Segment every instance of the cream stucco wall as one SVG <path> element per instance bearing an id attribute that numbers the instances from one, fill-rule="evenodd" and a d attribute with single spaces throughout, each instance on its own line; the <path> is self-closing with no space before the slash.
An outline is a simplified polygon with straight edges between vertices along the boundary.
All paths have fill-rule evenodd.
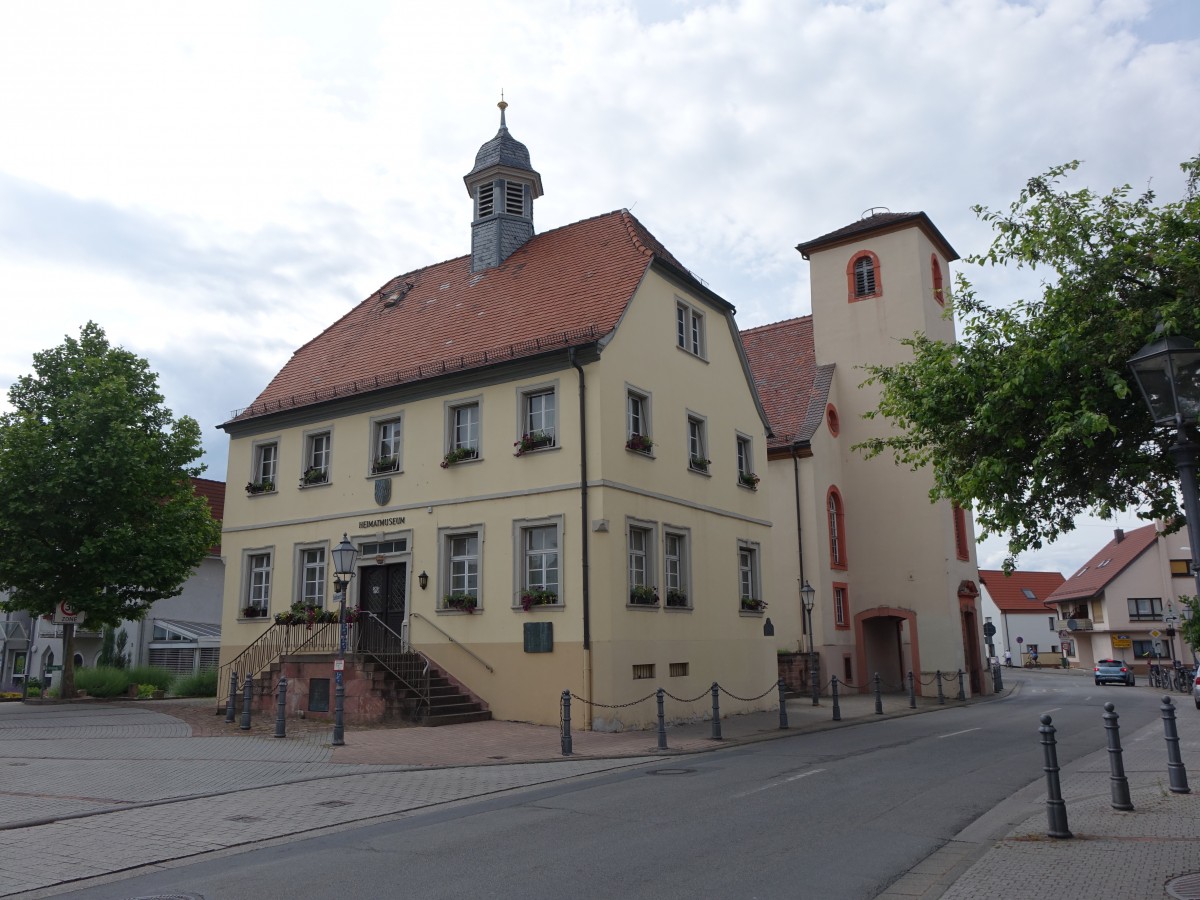
<path id="1" fill-rule="evenodd" d="M 252 496 L 232 489 L 226 499 L 224 549 L 227 560 L 222 662 L 230 660 L 269 627 L 269 620 L 243 620 L 244 556 L 255 549 L 274 552 L 270 613 L 282 611 L 297 597 L 297 548 L 312 543 L 331 548 L 345 531 L 355 542 L 405 537 L 408 550 L 383 561 L 407 563 L 408 631 L 412 643 L 483 698 L 499 718 L 556 724 L 562 690 L 610 706 L 628 703 L 662 685 L 679 697 L 693 697 L 716 681 L 740 696 L 756 696 L 775 682 L 774 647 L 762 636 L 763 615 L 742 613 L 738 598 L 738 541 L 748 542 L 759 550 L 763 596 L 772 591 L 767 564 L 770 524 L 765 493 L 738 486 L 734 435 L 750 437 L 757 471 L 765 471 L 765 435 L 723 311 L 651 271 L 600 358 L 586 364 L 588 524 L 581 522 L 579 375 L 563 354 L 537 368 L 494 370 L 445 392 L 400 391 L 232 428 L 229 465 L 231 483 L 251 472 L 255 442 L 276 439 L 280 449 L 278 491 Z M 689 610 L 629 606 L 625 528 L 634 520 L 655 530 L 654 572 L 661 577 L 663 527 L 674 527 L 689 537 Z M 561 606 L 520 610 L 519 559 L 514 549 L 515 529 L 530 520 L 559 524 Z M 482 532 L 480 608 L 472 614 L 437 609 L 448 588 L 440 534 L 467 527 Z M 547 384 L 557 389 L 558 447 L 512 456 L 520 432 L 520 391 Z M 392 479 L 392 499 L 386 506 L 376 505 L 370 465 L 373 418 L 403 416 L 403 467 Z M 480 458 L 442 468 L 447 403 L 469 399 L 481 404 Z M 625 397 L 627 383 L 651 396 L 653 455 L 625 450 Z M 333 446 L 330 484 L 299 487 L 305 435 L 329 429 Z M 707 351 L 703 361 L 675 347 L 675 298 L 684 299 L 705 315 Z M 704 418 L 712 463 L 706 476 L 688 470 L 686 444 L 688 412 Z M 651 701 L 615 713 L 594 707 L 596 727 L 640 727 L 652 724 L 656 711 Z M 537 619 L 554 623 L 552 653 L 523 652 L 523 625 Z M 583 541 L 590 547 L 590 653 L 584 650 Z M 761 701 L 723 704 L 723 712 L 767 707 L 775 699 Z M 634 667 L 654 666 L 654 679 L 634 679 Z M 418 588 L 416 574 L 429 573 L 428 590 Z M 700 714 L 681 705 L 672 717 Z M 575 725 L 589 724 L 577 706 Z M 377 563 L 360 558 L 360 569 Z"/>

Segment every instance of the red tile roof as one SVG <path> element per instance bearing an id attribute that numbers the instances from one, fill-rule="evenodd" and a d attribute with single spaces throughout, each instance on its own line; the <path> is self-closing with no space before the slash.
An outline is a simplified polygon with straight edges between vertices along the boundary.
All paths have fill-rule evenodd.
<path id="1" fill-rule="evenodd" d="M 823 418 L 833 366 L 816 366 L 811 315 L 742 331 L 741 336 L 756 388 L 768 418 L 773 435 L 768 446 L 779 447 L 810 438 Z"/>
<path id="2" fill-rule="evenodd" d="M 1157 541 L 1158 531 L 1156 524 L 1150 524 L 1126 533 L 1122 532 L 1119 540 L 1116 536 L 1111 540 L 1060 587 L 1050 598 L 1054 602 L 1095 597 L 1103 591 L 1109 583 Z"/>
<path id="3" fill-rule="evenodd" d="M 715 297 L 694 278 L 631 213 L 619 210 L 534 236 L 498 267 L 472 274 L 469 255 L 397 276 L 297 351 L 250 407 L 235 415 L 234 421 L 408 382 L 597 340 L 614 329 L 650 264 L 656 261 L 706 295 Z"/>
<path id="4" fill-rule="evenodd" d="M 813 251 L 857 240 L 866 233 L 896 231 L 913 223 L 926 233 L 927 237 L 936 245 L 948 261 L 955 261 L 960 257 L 924 212 L 910 212 L 894 213 L 886 210 L 868 215 L 853 223 L 806 242 L 797 245 L 796 249 L 807 259 Z"/>
<path id="5" fill-rule="evenodd" d="M 1024 571 L 1018 570 L 1007 575 L 1001 570 L 981 570 L 979 576 L 993 601 L 1002 612 L 1017 613 L 1024 612 L 1047 613 L 1045 602 L 1056 589 L 1064 583 L 1064 576 L 1057 572 Z M 1033 594 L 1032 600 L 1024 594 L 1026 588 Z"/>
<path id="6" fill-rule="evenodd" d="M 195 493 L 205 498 L 208 503 L 212 517 L 219 522 L 223 521 L 223 511 L 225 496 L 226 482 L 194 477 L 191 480 Z M 209 550 L 212 555 L 219 556 L 221 551 L 219 543 Z"/>

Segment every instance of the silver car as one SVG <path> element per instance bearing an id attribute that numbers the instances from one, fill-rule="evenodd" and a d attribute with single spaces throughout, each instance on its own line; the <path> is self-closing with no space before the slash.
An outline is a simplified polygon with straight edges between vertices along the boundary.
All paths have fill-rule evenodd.
<path id="1" fill-rule="evenodd" d="M 1094 667 L 1095 684 L 1099 685 L 1114 682 L 1134 686 L 1135 682 L 1134 673 L 1122 659 L 1100 659 Z"/>

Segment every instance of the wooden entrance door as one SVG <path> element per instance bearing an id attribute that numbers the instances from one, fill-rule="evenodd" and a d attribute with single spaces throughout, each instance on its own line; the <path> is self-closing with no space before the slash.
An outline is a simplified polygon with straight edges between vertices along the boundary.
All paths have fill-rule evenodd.
<path id="1" fill-rule="evenodd" d="M 388 565 L 371 566 L 360 569 L 359 594 L 359 605 L 364 609 L 376 615 L 391 629 L 400 634 L 405 616 L 405 609 L 407 574 L 407 563 L 401 562 Z"/>

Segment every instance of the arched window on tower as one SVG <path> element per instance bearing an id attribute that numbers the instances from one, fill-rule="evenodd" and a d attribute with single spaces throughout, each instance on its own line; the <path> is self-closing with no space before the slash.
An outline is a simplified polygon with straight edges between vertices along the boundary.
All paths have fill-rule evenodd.
<path id="1" fill-rule="evenodd" d="M 830 552 L 830 566 L 835 569 L 847 569 L 847 564 L 845 527 L 844 514 L 844 509 L 839 490 L 835 486 L 830 486 L 827 496 L 827 506 Z"/>
<path id="2" fill-rule="evenodd" d="M 878 256 L 870 250 L 861 250 L 852 257 L 847 266 L 848 298 L 850 302 L 878 297 L 882 296 L 881 268 Z"/>
<path id="3" fill-rule="evenodd" d="M 931 254 L 931 272 L 933 287 L 933 295 L 936 302 L 940 305 L 944 305 L 945 299 L 944 295 L 942 269 L 936 254 Z"/>

